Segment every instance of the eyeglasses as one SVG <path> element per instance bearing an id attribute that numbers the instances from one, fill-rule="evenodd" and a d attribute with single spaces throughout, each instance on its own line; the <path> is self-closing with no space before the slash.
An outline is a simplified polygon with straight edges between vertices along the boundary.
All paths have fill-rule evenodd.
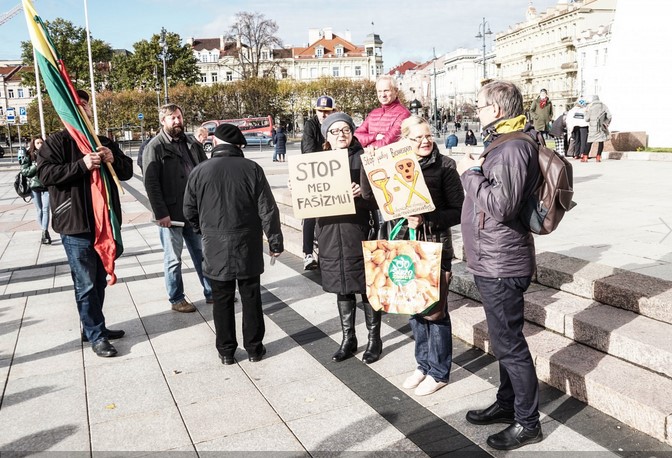
<path id="1" fill-rule="evenodd" d="M 432 142 L 434 138 L 433 135 L 429 134 L 431 135 L 427 135 L 415 137 L 411 138 L 409 137 L 410 140 L 416 142 L 416 143 L 420 143 L 424 140 L 427 140 L 428 142 Z"/>
<path id="2" fill-rule="evenodd" d="M 486 104 L 488 105 L 481 106 L 476 108 L 479 113 L 482 109 L 483 109 L 487 107 L 494 105 L 492 104 Z"/>
<path id="3" fill-rule="evenodd" d="M 346 126 L 340 129 L 332 129 L 328 130 L 329 133 L 336 136 L 337 135 L 340 133 L 344 134 L 346 135 L 351 133 L 352 131 L 350 127 Z"/>

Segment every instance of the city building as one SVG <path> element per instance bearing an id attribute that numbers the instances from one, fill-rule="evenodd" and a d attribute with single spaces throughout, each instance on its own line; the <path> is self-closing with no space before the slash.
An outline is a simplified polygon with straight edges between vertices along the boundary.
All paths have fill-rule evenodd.
<path id="1" fill-rule="evenodd" d="M 374 80 L 383 73 L 382 41 L 378 34 L 370 33 L 361 45 L 352 44 L 350 31 L 341 36 L 334 33 L 330 27 L 323 29 L 310 29 L 307 46 L 300 47 L 290 47 L 271 49 L 262 49 L 260 55 L 260 68 L 263 76 L 273 76 L 278 79 L 290 78 L 299 81 L 311 81 L 325 76 L 339 78 Z M 243 79 L 244 75 L 243 68 L 239 61 L 239 53 L 249 53 L 254 52 L 239 41 L 220 36 L 219 38 L 189 38 L 188 42 L 192 47 L 201 75 L 201 84 L 207 85 Z"/>
<path id="2" fill-rule="evenodd" d="M 609 34 L 605 32 L 613 21 L 617 0 L 602 0 L 568 1 L 560 0 L 555 7 L 550 8 L 542 14 L 538 14 L 531 1 L 526 14 L 526 21 L 510 27 L 504 32 L 497 34 L 495 40 L 494 77 L 514 82 L 520 87 L 527 103 L 531 103 L 542 88 L 547 89 L 549 96 L 556 107 L 570 106 L 586 90 L 591 92 L 599 87 L 600 83 L 593 80 L 597 73 L 591 73 L 588 67 L 588 53 L 582 61 L 582 54 L 576 49 L 579 45 L 587 54 L 591 46 L 599 46 L 603 50 L 608 43 Z M 590 44 L 582 41 L 584 36 L 592 37 L 590 30 L 602 30 L 602 37 L 607 39 L 592 40 Z M 584 77 L 590 74 L 593 81 L 589 82 Z M 581 65 L 586 65 L 585 72 Z M 606 51 L 602 56 L 606 58 Z"/>
<path id="3" fill-rule="evenodd" d="M 0 126 L 7 126 L 6 117 L 8 107 L 14 109 L 16 116 L 16 123 L 19 124 L 19 113 L 21 108 L 26 109 L 35 96 L 33 87 L 24 87 L 22 83 L 22 72 L 28 71 L 33 72 L 32 66 L 25 66 L 19 61 L 2 61 L 0 64 Z"/>

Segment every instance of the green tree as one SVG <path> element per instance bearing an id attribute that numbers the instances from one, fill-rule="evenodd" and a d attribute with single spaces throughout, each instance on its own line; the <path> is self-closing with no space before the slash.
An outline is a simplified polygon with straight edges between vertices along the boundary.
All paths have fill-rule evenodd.
<path id="1" fill-rule="evenodd" d="M 160 35 L 155 33 L 150 40 L 140 40 L 133 45 L 134 49 L 132 54 L 116 53 L 112 59 L 109 82 L 111 89 L 116 91 L 134 89 L 155 90 L 157 86 L 163 90 L 163 65 L 160 55 L 162 51 L 160 44 Z M 170 88 L 180 83 L 190 86 L 194 85 L 200 78 L 197 62 L 191 48 L 188 44 L 183 44 L 179 34 L 168 32 L 166 36 L 167 51 L 166 66 L 167 81 Z"/>
<path id="2" fill-rule="evenodd" d="M 282 43 L 277 35 L 279 27 L 275 21 L 268 19 L 261 13 L 238 12 L 229 31 L 229 40 L 241 44 L 236 50 L 238 60 L 241 67 L 241 75 L 243 79 L 262 77 L 262 69 L 272 75 L 276 62 L 262 59 L 263 52 L 272 53 L 274 48 L 281 47 Z"/>
<path id="3" fill-rule="evenodd" d="M 75 86 L 82 88 L 90 88 L 88 56 L 88 49 L 86 39 L 86 29 L 76 26 L 70 21 L 60 18 L 50 21 L 44 21 L 57 51 L 65 63 L 68 72 Z M 91 39 L 92 61 L 100 65 L 94 65 L 94 76 L 96 88 L 101 88 L 106 76 L 107 65 L 111 60 L 113 51 L 109 44 L 99 39 Z M 27 65 L 33 65 L 33 49 L 31 41 L 21 41 L 22 61 Z M 35 76 L 33 72 L 23 72 L 22 83 L 26 86 L 35 87 Z"/>

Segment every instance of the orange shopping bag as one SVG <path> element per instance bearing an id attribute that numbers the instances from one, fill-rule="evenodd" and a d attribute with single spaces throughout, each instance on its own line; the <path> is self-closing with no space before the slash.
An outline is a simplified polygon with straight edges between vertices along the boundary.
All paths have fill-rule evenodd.
<path id="1" fill-rule="evenodd" d="M 364 256 L 366 281 L 367 288 L 366 293 L 372 307 L 376 310 L 383 310 L 389 313 L 404 314 L 421 314 L 426 313 L 439 302 L 440 295 L 442 243 L 416 241 L 415 230 L 409 228 L 410 240 L 393 240 L 403 225 L 406 219 L 401 219 L 390 233 L 390 240 L 375 240 L 362 242 Z"/>

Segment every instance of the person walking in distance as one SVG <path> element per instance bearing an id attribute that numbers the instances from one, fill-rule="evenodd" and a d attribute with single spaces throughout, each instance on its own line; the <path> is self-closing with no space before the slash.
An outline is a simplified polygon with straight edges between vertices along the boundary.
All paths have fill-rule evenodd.
<path id="1" fill-rule="evenodd" d="M 477 110 L 484 128 L 484 139 L 489 142 L 485 157 L 474 158 L 466 154 L 456 167 L 466 194 L 460 219 L 468 270 L 473 274 L 485 312 L 491 348 L 499 364 L 500 384 L 495 402 L 486 409 L 469 411 L 466 416 L 468 422 L 478 425 L 501 423 L 510 424 L 506 429 L 488 437 L 487 444 L 494 449 L 510 450 L 541 441 L 543 436 L 539 415 L 539 388 L 533 360 L 523 333 L 524 317 L 524 293 L 529 286 L 535 269 L 535 249 L 533 236 L 520 217 L 521 210 L 537 188 L 541 177 L 537 150 L 527 140 L 506 138 L 521 131 L 535 139 L 538 133 L 525 121 L 522 93 L 514 84 L 502 81 L 493 81 L 482 87 L 477 96 Z"/>
<path id="2" fill-rule="evenodd" d="M 37 213 L 37 221 L 41 228 L 42 232 L 41 243 L 47 245 L 52 243 L 49 231 L 49 194 L 48 190 L 39 180 L 37 176 L 37 153 L 43 143 L 42 137 L 34 137 L 31 141 L 28 150 L 28 154 L 23 157 L 21 161 L 21 173 L 28 178 L 30 178 L 29 185 L 31 189 L 32 197 Z"/>
<path id="3" fill-rule="evenodd" d="M 107 273 L 100 256 L 94 247 L 96 233 L 91 193 L 91 174 L 110 163 L 120 181 L 129 180 L 133 175 L 133 160 L 124 154 L 116 143 L 103 136 L 98 137 L 102 145 L 93 152 L 84 155 L 68 131 L 64 130 L 48 137 L 37 152 L 37 175 L 42 184 L 49 188 L 50 205 L 53 210 L 52 228 L 60 235 L 65 250 L 73 281 L 76 301 L 82 328 L 81 340 L 91 342 L 93 352 L 100 357 L 111 357 L 117 355 L 117 350 L 108 340 L 124 337 L 125 331 L 108 329 L 103 311 L 107 281 Z M 113 185 L 108 188 L 110 207 L 120 222 L 122 217 L 118 188 Z M 92 117 L 88 93 L 79 89 L 77 93 L 82 107 L 88 116 Z"/>
<path id="4" fill-rule="evenodd" d="M 286 150 L 287 136 L 285 130 L 283 126 L 279 126 L 273 135 L 272 139 L 274 143 L 275 147 L 274 160 L 276 162 L 285 162 Z"/>
<path id="5" fill-rule="evenodd" d="M 162 127 L 159 133 L 145 146 L 143 166 L 144 184 L 156 223 L 159 227 L 159 234 L 164 253 L 164 271 L 165 283 L 172 310 L 184 313 L 194 312 L 196 308 L 185 296 L 182 275 L 182 251 L 185 243 L 191 256 L 197 274 L 202 285 L 206 303 L 212 303 L 212 294 L 209 282 L 202 274 L 202 258 L 201 236 L 197 234 L 186 220 L 183 213 L 183 198 L 188 177 L 194 167 L 207 159 L 202 146 L 197 140 L 185 136 L 183 125 L 183 110 L 176 104 L 168 104 L 161 107 L 159 117 Z"/>
<path id="6" fill-rule="evenodd" d="M 541 89 L 540 94 L 530 107 L 530 116 L 534 129 L 546 136 L 549 129 L 550 122 L 553 120 L 553 105 L 548 96 L 546 89 Z"/>
<path id="7" fill-rule="evenodd" d="M 323 151 L 325 140 L 321 132 L 321 126 L 326 117 L 334 111 L 335 107 L 334 101 L 332 97 L 325 95 L 317 98 L 315 106 L 315 115 L 308 119 L 304 125 L 303 134 L 301 142 L 301 150 L 302 154 L 314 153 Z M 304 270 L 313 270 L 318 268 L 318 264 L 313 255 L 314 237 L 316 218 L 308 218 L 303 220 L 303 240 Z"/>
<path id="8" fill-rule="evenodd" d="M 223 365 L 235 364 L 235 352 L 237 348 L 234 301 L 236 281 L 241 295 L 243 342 L 250 362 L 259 362 L 267 352 L 263 342 L 265 329 L 261 298 L 260 277 L 264 270 L 263 249 L 263 233 L 268 238 L 271 257 L 278 257 L 284 249 L 279 210 L 263 170 L 257 163 L 245 158 L 241 148 L 247 144 L 244 136 L 237 126 L 225 123 L 218 126 L 215 130 L 213 138 L 215 145 L 211 159 L 195 167 L 187 182 L 184 203 L 184 215 L 195 232 L 203 234 L 204 274 L 210 280 L 213 291 L 213 317 L 216 334 L 216 347 Z"/>
<path id="9" fill-rule="evenodd" d="M 596 158 L 596 162 L 601 162 L 601 157 L 604 147 L 604 142 L 610 138 L 609 126 L 611 122 L 612 118 L 611 114 L 607 106 L 600 100 L 598 95 L 594 95 L 591 102 L 588 106 L 585 112 L 585 120 L 588 124 L 587 146 L 586 147 L 587 154 L 582 157 L 582 161 L 587 161 L 593 143 L 598 142 L 598 146 Z"/>
<path id="10" fill-rule="evenodd" d="M 376 148 L 390 144 L 399 140 L 401 135 L 401 122 L 412 114 L 398 99 L 398 90 L 396 79 L 388 75 L 384 75 L 379 77 L 376 83 L 376 90 L 378 99 L 381 103 L 381 107 L 372 110 L 361 125 L 355 131 L 355 135 L 362 147 L 366 148 L 372 146 Z"/>

